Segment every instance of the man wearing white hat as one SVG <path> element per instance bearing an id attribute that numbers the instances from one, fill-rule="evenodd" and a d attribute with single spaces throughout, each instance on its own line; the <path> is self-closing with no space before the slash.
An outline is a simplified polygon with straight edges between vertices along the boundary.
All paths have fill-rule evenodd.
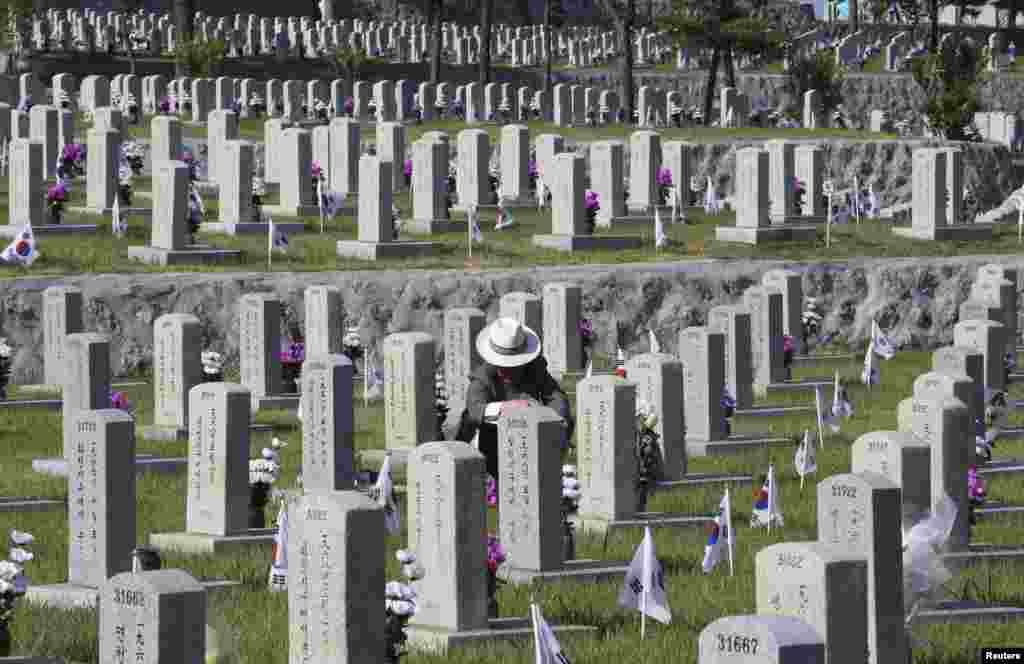
<path id="1" fill-rule="evenodd" d="M 547 363 L 541 354 L 542 347 L 538 334 L 513 318 L 499 318 L 482 330 L 476 340 L 476 348 L 484 363 L 472 374 L 467 391 L 466 405 L 455 440 L 470 443 L 479 432 L 479 450 L 486 456 L 488 473 L 498 481 L 497 431 L 494 423 L 503 412 L 533 404 L 539 404 L 552 409 L 566 421 L 567 426 L 563 449 L 567 444 L 574 425 L 570 411 L 568 398 L 547 369 Z"/>

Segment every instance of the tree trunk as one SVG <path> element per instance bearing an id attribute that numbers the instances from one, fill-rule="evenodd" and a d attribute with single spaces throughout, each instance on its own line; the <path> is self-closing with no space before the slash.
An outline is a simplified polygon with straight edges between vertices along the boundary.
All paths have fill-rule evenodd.
<path id="1" fill-rule="evenodd" d="M 938 52 L 939 38 L 939 0 L 929 0 L 929 16 L 931 21 L 930 32 L 930 52 L 934 54 Z"/>
<path id="2" fill-rule="evenodd" d="M 705 92 L 703 118 L 705 127 L 710 126 L 717 79 L 717 75 L 721 54 L 720 48 L 715 47 L 712 52 L 711 62 L 709 68 Z"/>
<path id="3" fill-rule="evenodd" d="M 545 99 L 550 99 L 552 84 L 552 51 L 551 20 L 552 4 L 555 0 L 545 0 L 544 5 L 544 15 L 543 19 L 544 23 L 545 55 L 545 68 L 544 93 Z"/>
<path id="4" fill-rule="evenodd" d="M 481 9 L 481 36 L 479 58 L 479 75 L 478 79 L 480 84 L 484 85 L 490 82 L 490 64 L 492 21 L 493 0 L 482 0 Z"/>
<path id="5" fill-rule="evenodd" d="M 633 90 L 633 64 L 634 60 L 633 41 L 633 28 L 635 17 L 635 0 L 627 0 L 626 4 L 625 15 L 622 20 L 620 29 L 624 50 L 621 63 L 620 102 L 625 112 L 625 123 L 633 122 L 634 101 Z"/>
<path id="6" fill-rule="evenodd" d="M 174 0 L 174 23 L 176 30 L 176 39 L 178 43 L 190 41 L 192 37 L 192 22 L 194 10 L 194 5 L 193 0 Z M 180 78 L 189 75 L 184 64 L 176 59 L 175 66 L 176 77 Z"/>
<path id="7" fill-rule="evenodd" d="M 433 21 L 432 30 L 433 40 L 431 53 L 430 74 L 430 82 L 436 84 L 440 82 L 441 68 L 442 36 L 442 26 L 443 0 L 435 0 L 433 10 Z"/>

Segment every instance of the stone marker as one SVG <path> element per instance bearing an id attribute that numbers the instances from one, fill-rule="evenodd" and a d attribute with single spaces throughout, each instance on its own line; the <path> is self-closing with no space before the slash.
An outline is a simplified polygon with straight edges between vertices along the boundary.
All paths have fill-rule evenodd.
<path id="1" fill-rule="evenodd" d="M 683 409 L 679 407 L 684 393 L 684 364 L 673 356 L 662 353 L 646 353 L 629 358 L 625 365 L 627 380 L 636 385 L 636 400 L 646 402 L 659 417 L 654 429 L 658 435 L 659 458 L 657 479 L 667 481 L 683 479 L 687 469 L 686 441 L 688 419 L 684 419 Z"/>
<path id="2" fill-rule="evenodd" d="M 388 450 L 405 452 L 436 437 L 437 431 L 437 418 L 435 408 L 435 342 L 430 335 L 420 332 L 407 332 L 390 335 L 383 340 L 381 350 L 383 360 L 385 415 L 385 446 Z"/>
<path id="3" fill-rule="evenodd" d="M 763 287 L 779 291 L 782 295 L 782 316 L 783 334 L 790 336 L 797 351 L 801 351 L 802 336 L 802 319 L 804 300 L 801 277 L 799 273 L 788 270 L 769 270 L 762 277 L 761 283 Z"/>
<path id="4" fill-rule="evenodd" d="M 249 407 L 250 391 L 243 386 L 226 383 L 203 383 L 190 390 L 190 425 L 187 508 L 186 519 L 188 532 L 222 536 L 244 532 L 247 528 L 249 431 L 250 416 Z"/>
<path id="5" fill-rule="evenodd" d="M 637 505 L 636 494 L 637 468 L 634 456 L 636 420 L 636 386 L 615 376 L 593 376 L 577 383 L 577 426 L 576 431 L 578 470 L 581 495 L 578 513 L 581 523 L 586 524 L 608 522 L 624 518 L 633 514 Z"/>
<path id="6" fill-rule="evenodd" d="M 118 189 L 119 155 L 121 148 L 121 134 L 113 129 L 95 129 L 87 131 L 87 149 L 89 157 L 86 163 L 86 179 L 87 207 L 94 213 L 104 214 L 111 209 Z"/>
<path id="7" fill-rule="evenodd" d="M 893 228 L 893 234 L 916 239 L 940 240 L 982 240 L 991 238 L 992 224 L 960 223 L 960 219 L 949 219 L 950 213 L 959 209 L 963 190 L 957 190 L 955 183 L 962 180 L 962 152 L 930 147 L 914 149 L 912 161 L 912 212 L 911 227 Z"/>
<path id="8" fill-rule="evenodd" d="M 831 549 L 818 542 L 785 542 L 764 547 L 756 555 L 756 605 L 759 613 L 787 615 L 803 620 L 813 627 L 824 640 L 828 664 L 862 664 L 868 659 L 867 592 L 868 575 L 866 559 L 861 555 Z"/>
<path id="9" fill-rule="evenodd" d="M 307 356 L 337 354 L 342 353 L 346 320 L 341 291 L 338 287 L 321 285 L 307 287 L 304 292 L 305 324 L 304 336 L 305 340 L 305 352 Z"/>
<path id="10" fill-rule="evenodd" d="M 89 333 L 67 334 L 65 345 L 65 358 L 63 380 L 63 396 L 62 409 L 64 436 L 64 459 L 70 462 L 72 449 L 70 448 L 73 417 L 76 412 L 110 408 L 110 351 L 108 338 L 102 335 Z"/>
<path id="11" fill-rule="evenodd" d="M 154 346 L 153 357 L 154 389 L 153 427 L 145 432 L 147 438 L 186 440 L 188 435 L 188 395 L 192 388 L 203 382 L 201 358 L 202 332 L 200 319 L 190 314 L 165 314 L 154 322 Z"/>
<path id="12" fill-rule="evenodd" d="M 735 400 L 737 409 L 750 408 L 753 404 L 753 376 L 750 313 L 741 307 L 727 306 L 712 307 L 708 314 L 708 327 L 711 331 L 723 334 L 724 338 L 725 370 L 725 383 L 730 395 Z"/>
<path id="13" fill-rule="evenodd" d="M 368 496 L 354 491 L 307 492 L 289 505 L 290 514 L 287 542 L 289 554 L 288 569 L 289 661 L 322 664 L 338 662 L 382 662 L 385 649 L 385 622 L 379 619 L 379 608 L 384 605 L 385 572 L 385 534 L 383 513 Z"/>
<path id="14" fill-rule="evenodd" d="M 69 584 L 97 588 L 119 573 L 132 570 L 132 549 L 136 543 L 136 508 L 134 419 L 124 411 L 112 409 L 78 411 L 73 414 L 70 426 L 70 448 L 68 482 Z"/>
<path id="15" fill-rule="evenodd" d="M 887 478 L 902 490 L 902 519 L 904 523 L 912 523 L 921 519 L 931 508 L 931 481 L 930 468 L 931 448 L 911 433 L 899 431 L 876 431 L 861 435 L 854 443 L 851 450 L 851 468 L 853 473 L 864 474 L 874 473 Z"/>
<path id="16" fill-rule="evenodd" d="M 998 307 L 1000 316 L 998 322 L 1002 323 L 1005 329 L 1006 353 L 1015 354 L 1017 345 L 1018 331 L 1017 289 L 1015 280 L 1001 279 L 990 278 L 980 278 L 972 284 L 970 298 Z"/>
<path id="17" fill-rule="evenodd" d="M 301 372 L 302 432 L 302 474 L 304 491 L 340 491 L 353 488 L 355 480 L 353 458 L 353 367 L 350 359 L 342 354 L 306 356 Z"/>
<path id="18" fill-rule="evenodd" d="M 916 398 L 912 399 L 911 414 L 912 433 L 930 446 L 931 505 L 933 510 L 947 495 L 957 507 L 957 517 L 950 536 L 949 545 L 952 550 L 966 549 L 969 535 L 967 515 L 967 470 L 969 445 L 973 447 L 974 429 L 970 422 L 968 409 L 962 401 L 950 398 L 929 400 Z"/>
<path id="19" fill-rule="evenodd" d="M 184 664 L 201 664 L 206 658 L 207 597 L 204 588 L 186 572 L 175 568 L 135 573 L 122 573 L 110 579 L 101 589 L 98 614 L 99 630 L 99 661 L 112 663 L 133 662 L 144 664 L 167 662 L 180 662 Z"/>
<path id="20" fill-rule="evenodd" d="M 44 208 L 46 197 L 45 176 L 43 162 L 43 145 L 41 141 L 15 138 L 8 144 L 8 220 L 8 225 L 19 229 L 26 224 L 37 226 L 50 222 L 44 221 Z"/>
<path id="21" fill-rule="evenodd" d="M 152 162 L 160 161 L 181 160 L 182 135 L 182 126 L 180 121 L 177 117 L 168 115 L 158 115 L 153 118 L 151 123 L 152 131 L 150 154 Z"/>
<path id="22" fill-rule="evenodd" d="M 281 395 L 283 391 L 280 355 L 281 344 L 280 337 L 281 302 L 276 296 L 258 293 L 248 293 L 239 300 L 239 350 L 240 382 L 250 391 L 253 400 L 252 407 L 254 411 L 270 405 L 267 398 Z"/>
<path id="23" fill-rule="evenodd" d="M 581 316 L 582 290 L 578 285 L 566 283 L 546 283 L 542 290 L 542 330 L 535 330 L 544 340 L 543 353 L 548 365 L 548 370 L 556 377 L 569 372 L 580 372 L 584 367 L 582 342 L 579 327 Z"/>
<path id="24" fill-rule="evenodd" d="M 505 317 L 514 319 L 533 331 L 543 340 L 543 298 L 530 293 L 516 291 L 507 293 L 501 297 L 499 305 L 499 317 Z"/>
<path id="25" fill-rule="evenodd" d="M 681 331 L 679 338 L 679 352 L 684 368 L 682 393 L 684 400 L 687 442 L 707 442 L 721 440 L 727 437 L 722 406 L 722 395 L 725 385 L 725 337 L 720 333 L 714 332 L 705 327 L 690 327 Z M 678 403 L 678 396 L 672 399 Z"/>
<path id="26" fill-rule="evenodd" d="M 457 426 L 465 409 L 467 393 L 471 374 L 483 363 L 476 349 L 476 339 L 481 330 L 486 326 L 486 315 L 481 310 L 473 308 L 453 308 L 445 310 L 444 319 L 444 337 L 443 341 L 444 371 L 447 401 L 449 411 L 446 429 L 451 430 Z"/>
<path id="27" fill-rule="evenodd" d="M 43 291 L 44 384 L 59 389 L 67 372 L 65 342 L 68 335 L 83 332 L 83 295 L 81 289 L 69 286 L 50 286 Z"/>
<path id="28" fill-rule="evenodd" d="M 968 320 L 957 323 L 954 327 L 954 345 L 972 349 L 982 354 L 984 359 L 984 385 L 986 389 L 995 390 L 1004 390 L 1006 386 L 1005 365 L 1004 367 L 1007 329 L 998 322 L 982 320 Z"/>
<path id="29" fill-rule="evenodd" d="M 802 620 L 794 617 L 781 615 L 743 615 L 719 618 L 705 627 L 699 635 L 697 664 L 734 664 L 738 663 L 761 664 L 825 664 L 825 645 L 815 629 Z"/>
<path id="30" fill-rule="evenodd" d="M 899 486 L 880 474 L 868 473 L 834 475 L 819 482 L 817 507 L 818 541 L 833 549 L 867 558 L 868 664 L 882 664 L 886 662 L 905 662 L 908 656 L 903 595 L 901 492 Z"/>
<path id="31" fill-rule="evenodd" d="M 430 641 L 450 633 L 488 629 L 486 546 L 485 457 L 469 445 L 458 442 L 426 442 L 412 451 L 408 461 L 407 502 L 409 548 L 417 555 L 419 563 L 430 572 L 413 584 L 418 596 L 417 612 L 410 623 L 409 635 L 411 642 Z"/>
<path id="32" fill-rule="evenodd" d="M 743 293 L 743 307 L 750 311 L 751 329 L 751 350 L 753 373 L 753 386 L 755 394 L 764 394 L 770 384 L 784 381 L 786 377 L 783 350 L 782 294 L 776 290 L 762 287 L 750 287 Z"/>

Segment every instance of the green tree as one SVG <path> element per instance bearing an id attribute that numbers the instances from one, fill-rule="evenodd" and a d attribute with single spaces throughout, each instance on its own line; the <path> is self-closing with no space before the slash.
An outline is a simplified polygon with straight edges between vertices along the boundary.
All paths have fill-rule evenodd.
<path id="1" fill-rule="evenodd" d="M 711 51 L 711 58 L 705 90 L 703 116 L 706 125 L 710 123 L 719 67 L 724 65 L 727 86 L 736 87 L 735 70 L 732 56 L 734 52 L 769 53 L 780 50 L 783 42 L 782 34 L 774 30 L 762 16 L 761 5 L 745 0 L 672 0 L 672 13 L 658 23 L 666 31 L 677 45 L 695 49 L 707 49 Z"/>
<path id="2" fill-rule="evenodd" d="M 175 49 L 175 57 L 176 69 L 185 72 L 182 76 L 195 77 L 209 77 L 218 70 L 225 57 L 227 51 L 226 42 L 213 39 L 206 41 L 199 39 L 191 40 L 177 43 Z"/>
<path id="3" fill-rule="evenodd" d="M 0 47 L 7 48 L 12 48 L 15 43 L 15 25 L 17 21 L 27 19 L 31 16 L 33 8 L 32 0 L 6 0 L 0 4 L 0 26 L 2 26 L 2 30 L 0 30 Z"/>
<path id="4" fill-rule="evenodd" d="M 180 46 L 192 41 L 192 32 L 194 8 L 194 0 L 173 0 L 173 17 L 176 35 L 176 41 L 175 50 L 177 51 Z M 180 78 L 187 75 L 185 65 L 181 59 L 176 56 L 175 61 L 176 76 Z"/>
<path id="5" fill-rule="evenodd" d="M 482 86 L 490 81 L 490 77 L 492 24 L 492 17 L 494 0 L 481 0 L 480 10 L 481 22 L 481 34 L 479 57 L 478 61 L 479 67 L 479 82 Z"/>
<path id="6" fill-rule="evenodd" d="M 564 25 L 566 17 L 561 0 L 544 0 L 544 16 L 543 20 L 545 40 L 545 77 L 544 88 L 545 96 L 550 99 L 552 84 L 552 64 L 554 57 L 552 50 L 553 43 L 552 28 L 558 28 Z"/>
<path id="7" fill-rule="evenodd" d="M 331 52 L 331 56 L 329 61 L 335 74 L 340 78 L 347 79 L 350 83 L 359 79 L 359 76 L 364 66 L 369 63 L 370 59 L 365 53 L 364 49 L 352 48 L 345 46 L 337 47 Z"/>
<path id="8" fill-rule="evenodd" d="M 842 86 L 845 76 L 845 69 L 837 63 L 834 54 L 830 51 L 820 51 L 808 56 L 791 61 L 788 73 L 787 90 L 799 106 L 802 104 L 803 95 L 810 90 L 817 90 L 821 95 L 823 111 L 827 114 L 838 106 L 842 99 Z"/>
<path id="9" fill-rule="evenodd" d="M 622 49 L 622 53 L 620 57 L 620 72 L 619 89 L 620 102 L 625 113 L 626 123 L 632 121 L 634 107 L 633 86 L 633 74 L 634 52 L 633 36 L 636 17 L 636 0 L 599 0 L 601 7 L 612 22 L 616 30 Z M 550 53 L 550 36 L 548 52 Z"/>
<path id="10" fill-rule="evenodd" d="M 967 136 L 965 129 L 973 123 L 974 114 L 981 108 L 978 99 L 978 86 L 987 79 L 986 69 L 987 59 L 978 48 L 962 39 L 954 46 L 915 60 L 911 66 L 914 80 L 924 93 L 925 100 L 921 111 L 933 131 L 948 140 L 965 140 Z"/>

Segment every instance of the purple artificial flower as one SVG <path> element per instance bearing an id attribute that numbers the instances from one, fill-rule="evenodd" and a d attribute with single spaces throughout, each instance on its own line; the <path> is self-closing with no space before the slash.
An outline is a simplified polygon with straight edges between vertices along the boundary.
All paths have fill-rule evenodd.
<path id="1" fill-rule="evenodd" d="M 62 180 L 49 188 L 47 194 L 47 200 L 49 204 L 58 203 L 64 203 L 67 199 L 68 190 L 66 185 Z"/>
<path id="2" fill-rule="evenodd" d="M 406 178 L 410 178 L 412 174 L 412 169 L 413 167 L 411 158 L 404 161 L 403 170 L 404 175 Z"/>
<path id="3" fill-rule="evenodd" d="M 600 208 L 599 196 L 597 192 L 593 191 L 587 191 L 585 195 L 585 207 L 587 211 L 594 212 L 598 211 Z"/>
<path id="4" fill-rule="evenodd" d="M 70 144 L 66 144 L 62 149 L 61 159 L 65 161 L 70 161 L 74 163 L 80 162 L 84 156 L 84 147 L 80 144 L 72 143 Z"/>
<path id="5" fill-rule="evenodd" d="M 162 114 L 166 114 L 171 112 L 171 103 L 168 97 L 162 97 L 158 104 L 158 112 Z"/>
<path id="6" fill-rule="evenodd" d="M 657 172 L 656 177 L 656 184 L 660 187 L 665 187 L 672 186 L 672 178 L 671 171 L 665 167 L 660 167 Z"/>
<path id="7" fill-rule="evenodd" d="M 110 396 L 110 404 L 111 408 L 127 411 L 131 411 L 131 404 L 124 393 L 116 391 L 111 391 Z"/>
<path id="8" fill-rule="evenodd" d="M 486 499 L 488 507 L 497 507 L 497 493 L 496 482 L 494 478 L 488 475 L 486 486 Z"/>
<path id="9" fill-rule="evenodd" d="M 530 159 L 528 163 L 528 177 L 533 178 L 537 177 L 538 174 L 537 163 L 536 159 Z"/>
<path id="10" fill-rule="evenodd" d="M 968 468 L 968 487 L 969 499 L 975 502 L 983 502 L 986 496 L 986 489 L 984 481 L 977 474 L 976 466 L 970 465 Z"/>
<path id="11" fill-rule="evenodd" d="M 501 546 L 497 538 L 490 534 L 487 534 L 487 566 L 491 573 L 495 573 L 499 565 L 505 561 L 507 556 L 504 550 Z"/>
<path id="12" fill-rule="evenodd" d="M 312 177 L 314 180 L 318 180 L 322 179 L 322 175 L 323 173 L 322 168 L 318 161 L 312 161 Z"/>
<path id="13" fill-rule="evenodd" d="M 304 362 L 304 342 L 293 342 L 289 344 L 288 348 L 282 351 L 279 356 L 282 363 L 296 364 L 300 364 Z"/>
<path id="14" fill-rule="evenodd" d="M 351 114 L 354 109 L 354 101 L 352 97 L 347 97 L 344 102 L 343 109 L 344 114 Z"/>
<path id="15" fill-rule="evenodd" d="M 790 353 L 794 352 L 794 340 L 792 336 L 788 335 L 784 335 L 783 342 L 783 349 L 784 353 Z"/>
<path id="16" fill-rule="evenodd" d="M 588 319 L 584 319 L 580 318 L 578 325 L 578 330 L 581 337 L 584 341 L 591 340 L 594 336 L 594 332 L 592 322 Z"/>

